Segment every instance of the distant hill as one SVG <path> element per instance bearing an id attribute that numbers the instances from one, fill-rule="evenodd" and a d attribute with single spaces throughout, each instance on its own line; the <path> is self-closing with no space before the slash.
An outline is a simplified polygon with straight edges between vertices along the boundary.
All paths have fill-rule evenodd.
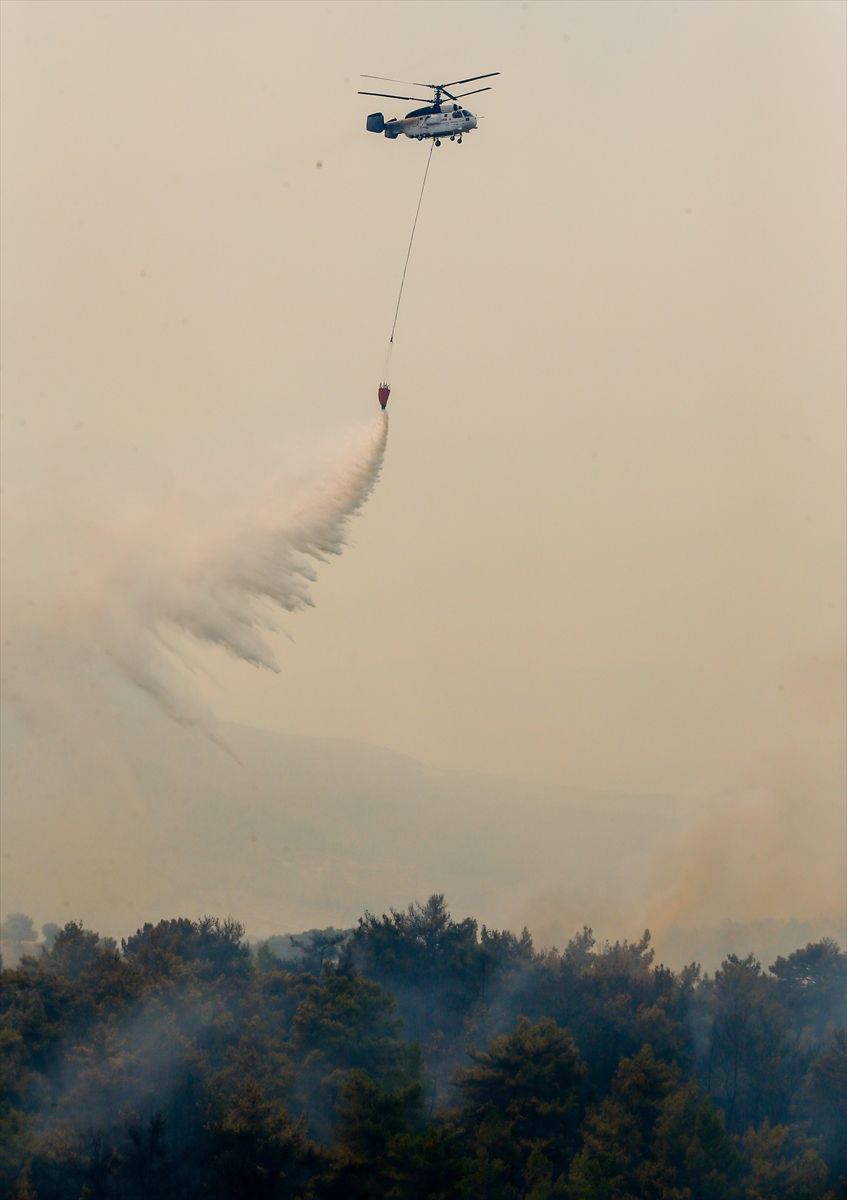
<path id="1" fill-rule="evenodd" d="M 256 937 L 299 929 L 352 924 L 364 908 L 385 909 L 443 890 L 456 913 L 472 913 L 493 924 L 513 924 L 531 916 L 533 897 L 545 889 L 624 892 L 639 886 L 652 858 L 683 821 L 685 805 L 671 797 L 569 791 L 474 774 L 434 769 L 388 750 L 353 742 L 303 738 L 239 726 L 221 727 L 232 754 L 160 715 L 141 700 L 103 713 L 100 736 L 56 741 L 12 712 L 5 715 L 3 760 L 4 908 L 31 912 L 37 923 L 77 916 L 106 933 L 124 933 L 142 918 L 233 911 Z"/>
<path id="2" fill-rule="evenodd" d="M 3 912 L 22 910 L 40 923 L 78 918 L 105 935 L 124 936 L 142 921 L 177 915 L 234 914 L 255 939 L 298 930 L 353 925 L 365 909 L 381 912 L 442 891 L 457 919 L 469 914 L 496 927 L 528 925 L 538 944 L 561 944 L 586 922 L 602 937 L 638 936 L 655 889 L 657 863 L 673 853 L 674 842 L 692 824 L 692 803 L 679 798 L 560 789 L 470 773 L 438 770 L 388 750 L 354 742 L 297 737 L 241 726 L 220 727 L 231 753 L 160 715 L 139 693 L 100 713 L 98 737 L 61 737 L 7 712 L 3 731 Z M 667 945 L 668 961 L 691 959 L 699 944 L 714 958 L 713 931 L 705 930 Z"/>

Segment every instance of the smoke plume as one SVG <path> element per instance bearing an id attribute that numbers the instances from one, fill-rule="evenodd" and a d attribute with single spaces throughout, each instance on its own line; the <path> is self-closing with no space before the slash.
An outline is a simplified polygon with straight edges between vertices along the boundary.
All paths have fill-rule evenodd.
<path id="1" fill-rule="evenodd" d="M 679 795 L 647 849 L 635 843 L 620 849 L 586 887 L 580 879 L 541 893 L 527 906 L 524 918 L 540 942 L 561 944 L 585 923 L 602 937 L 635 937 L 646 927 L 652 931 L 658 954 L 674 967 L 696 958 L 712 971 L 727 952 L 757 952 L 769 962 L 805 942 L 831 935 L 843 944 L 845 933 L 845 901 L 844 814 L 847 714 L 847 667 L 843 653 L 835 652 L 799 662 L 786 676 L 785 696 L 774 741 L 751 758 L 741 779 L 720 791 L 693 788 Z"/>

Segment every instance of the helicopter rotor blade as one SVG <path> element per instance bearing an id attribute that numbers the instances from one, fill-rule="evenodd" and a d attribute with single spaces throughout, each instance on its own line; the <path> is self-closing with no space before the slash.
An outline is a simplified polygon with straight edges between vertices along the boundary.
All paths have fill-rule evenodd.
<path id="1" fill-rule="evenodd" d="M 457 86 L 467 82 L 473 82 L 482 79 L 498 76 L 501 72 L 493 72 L 474 77 L 471 77 L 439 85 L 421 82 L 399 80 L 389 77 L 381 77 L 363 74 L 359 77 L 384 81 L 410 84 L 413 86 L 425 87 L 432 90 L 439 90 L 447 94 L 446 89 L 453 86 Z"/>
<path id="2" fill-rule="evenodd" d="M 360 91 L 356 94 L 381 97 L 386 98 L 392 98 L 404 100 L 415 101 L 424 104 L 428 104 L 431 102 L 431 98 L 424 98 L 405 96 L 400 96 L 392 94 L 370 92 L 368 91 Z"/>
<path id="3" fill-rule="evenodd" d="M 443 91 L 447 87 L 457 86 L 464 83 L 486 78 L 497 76 L 501 72 L 494 72 L 475 77 L 449 82 L 445 85 L 439 85 Z M 427 86 L 434 86 L 432 85 L 424 85 Z"/>
<path id="4" fill-rule="evenodd" d="M 421 83 L 417 83 L 413 81 L 407 81 L 399 80 L 387 77 L 380 77 L 364 74 L 359 77 L 363 78 L 379 80 L 389 82 L 396 82 L 413 86 L 418 86 L 430 88 L 434 88 L 435 85 Z"/>
<path id="5" fill-rule="evenodd" d="M 452 98 L 457 100 L 462 97 L 480 93 L 488 90 L 492 90 L 490 86 L 489 86 L 464 93 L 460 93 L 459 95 Z"/>

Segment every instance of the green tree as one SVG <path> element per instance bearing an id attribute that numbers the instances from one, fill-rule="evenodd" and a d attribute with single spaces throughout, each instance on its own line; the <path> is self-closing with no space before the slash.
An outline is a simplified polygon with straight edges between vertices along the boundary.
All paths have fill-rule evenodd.
<path id="1" fill-rule="evenodd" d="M 789 1114 L 791 1101 L 802 1077 L 802 1064 L 790 1034 L 788 1015 L 780 1002 L 777 981 L 762 973 L 760 965 L 751 953 L 744 960 L 730 954 L 716 973 L 711 999 L 712 1023 L 706 1070 L 707 1087 L 724 1110 L 729 1131 L 739 1133 L 767 1118 L 772 1121 L 784 1120 Z"/>
<path id="2" fill-rule="evenodd" d="M 749 1200 L 823 1200 L 826 1192 L 829 1173 L 825 1164 L 802 1131 L 778 1125 L 772 1127 L 766 1119 L 758 1130 L 749 1128 L 742 1141 L 750 1163 L 748 1194 Z"/>
<path id="3" fill-rule="evenodd" d="M 398 1035 L 402 1022 L 397 1014 L 394 998 L 378 984 L 347 971 L 330 971 L 326 972 L 319 983 L 309 988 L 299 1005 L 293 1023 L 295 1044 L 312 1062 L 320 1060 L 330 1069 L 366 1070 L 374 1078 L 380 1078 L 398 1063 L 401 1053 Z"/>
<path id="4" fill-rule="evenodd" d="M 564 953 L 550 952 L 527 973 L 519 1001 L 531 1015 L 550 1015 L 570 1030 L 588 1068 L 594 1095 L 606 1095 L 620 1060 L 635 1055 L 643 1045 L 650 1044 L 659 1057 L 687 1066 L 690 1060 L 690 1038 L 687 1027 L 697 976 L 689 970 L 678 977 L 662 966 L 654 967 L 649 930 L 638 941 L 609 943 L 597 947 L 591 930 L 586 928 L 566 945 Z"/>
<path id="5" fill-rule="evenodd" d="M 305 1133 L 305 1120 L 292 1122 L 280 1101 L 267 1101 L 259 1085 L 249 1080 L 222 1112 L 209 1114 L 208 1124 L 210 1143 L 208 1153 L 219 1194 L 230 1200 L 285 1200 L 303 1195 L 312 1169 L 318 1158 L 318 1152 Z"/>
<path id="6" fill-rule="evenodd" d="M 21 913 L 10 913 L 0 927 L 0 936 L 3 940 L 11 943 L 18 948 L 22 943 L 36 941 L 36 935 L 32 918 Z"/>
<path id="7" fill-rule="evenodd" d="M 722 1113 L 715 1111 L 709 1099 L 701 1096 L 694 1082 L 688 1082 L 668 1095 L 662 1104 L 659 1117 L 654 1127 L 652 1151 L 654 1166 L 645 1165 L 644 1173 L 646 1195 L 652 1182 L 655 1195 L 663 1200 L 676 1200 L 680 1197 L 689 1197 L 693 1200 L 727 1200 L 742 1194 L 741 1185 L 743 1165 L 734 1143 L 727 1133 Z"/>
<path id="8" fill-rule="evenodd" d="M 244 926 L 231 918 L 222 919 L 206 917 L 196 921 L 185 919 L 162 920 L 155 926 L 149 923 L 121 943 L 124 957 L 150 977 L 169 977 L 189 971 L 197 978 L 215 979 L 221 976 L 246 976 L 250 963 L 250 950 L 244 939 Z"/>
<path id="9" fill-rule="evenodd" d="M 35 1194 L 46 1200 L 77 1200 L 85 1181 L 84 1142 L 81 1135 L 65 1125 L 59 1125 L 35 1136 L 29 1143 L 28 1175 Z"/>
<path id="10" fill-rule="evenodd" d="M 42 925 L 41 930 L 44 940 L 43 946 L 45 950 L 51 950 L 61 927 L 57 924 L 53 922 L 48 922 Z"/>
<path id="11" fill-rule="evenodd" d="M 485 1052 L 470 1050 L 473 1067 L 460 1073 L 457 1081 L 464 1104 L 456 1119 L 468 1153 L 474 1164 L 472 1190 L 474 1195 L 488 1195 L 490 1187 L 496 1187 L 490 1195 L 523 1196 L 530 1174 L 555 1181 L 566 1171 L 576 1147 L 586 1069 L 570 1034 L 547 1016 L 535 1024 L 522 1017 L 514 1033 L 496 1038 Z"/>
<path id="12" fill-rule="evenodd" d="M 383 1086 L 395 1087 L 419 1078 L 420 1071 L 420 1052 L 416 1045 L 409 1047 L 399 1037 L 401 1023 L 393 996 L 378 984 L 346 969 L 336 970 L 326 968 L 319 983 L 309 986 L 299 1004 L 292 1025 L 293 1051 L 299 1065 L 296 1094 L 309 1109 L 313 1134 L 322 1139 L 328 1138 L 335 1123 L 337 1107 L 344 1087 L 353 1071 L 363 1071 Z"/>
<path id="13" fill-rule="evenodd" d="M 404 911 L 393 910 L 380 918 L 366 912 L 343 952 L 342 961 L 391 990 L 399 998 L 410 1035 L 425 1043 L 440 1028 L 449 1039 L 461 1033 L 467 1012 L 479 997 L 483 976 L 483 965 L 477 935 L 477 923 L 472 919 L 453 922 L 442 894 L 434 894 L 424 905 L 412 904 Z"/>
<path id="14" fill-rule="evenodd" d="M 394 1092 L 385 1091 L 362 1071 L 351 1074 L 343 1091 L 336 1134 L 336 1144 L 326 1176 L 319 1185 L 319 1194 L 331 1200 L 360 1200 L 390 1197 L 394 1200 L 450 1200 L 461 1195 L 462 1160 L 457 1144 L 447 1131 L 422 1128 L 421 1084 L 413 1083 Z"/>
<path id="15" fill-rule="evenodd" d="M 657 1060 L 647 1045 L 634 1058 L 621 1061 L 610 1094 L 585 1120 L 583 1149 L 574 1160 L 570 1172 L 570 1195 L 576 1200 L 684 1200 L 731 1200 L 743 1197 L 742 1177 L 743 1163 L 725 1129 L 721 1115 L 714 1112 L 691 1083 L 680 1086 L 679 1067 Z"/>
<path id="16" fill-rule="evenodd" d="M 169 1150 L 166 1134 L 167 1120 L 161 1112 L 154 1112 L 144 1122 L 133 1113 L 126 1113 L 124 1120 L 129 1147 L 123 1156 L 123 1177 L 130 1190 L 128 1194 L 140 1200 L 155 1200 L 166 1197 L 170 1190 L 170 1173 Z"/>
<path id="17" fill-rule="evenodd" d="M 97 960 L 101 953 L 99 934 L 84 928 L 81 922 L 70 921 L 57 934 L 50 951 L 46 952 L 43 962 L 46 968 L 72 981 L 76 981 L 85 969 L 92 966 Z"/>
<path id="18" fill-rule="evenodd" d="M 810 1029 L 818 1040 L 823 1037 L 828 1024 L 843 1025 L 847 1003 L 847 956 L 833 939 L 826 938 L 795 951 L 786 958 L 780 956 L 769 969 L 778 982 L 778 993 L 782 1004 L 788 1009 L 797 1033 Z"/>
<path id="19" fill-rule="evenodd" d="M 827 1044 L 813 1057 L 800 1099 L 799 1115 L 823 1139 L 822 1156 L 827 1163 L 833 1180 L 837 1182 L 843 1193 L 847 1196 L 847 1031 L 843 1028 L 835 1031 Z"/>
<path id="20" fill-rule="evenodd" d="M 313 930 L 301 937 L 290 937 L 291 946 L 301 951 L 302 958 L 299 964 L 300 969 L 319 976 L 322 971 L 324 964 L 337 959 L 339 947 L 350 937 L 349 930 L 337 930 L 331 927 L 324 930 Z"/>

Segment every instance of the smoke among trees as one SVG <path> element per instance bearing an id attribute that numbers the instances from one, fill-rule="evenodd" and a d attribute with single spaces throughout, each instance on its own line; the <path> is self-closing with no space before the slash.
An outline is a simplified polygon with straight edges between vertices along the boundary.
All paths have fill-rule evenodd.
<path id="1" fill-rule="evenodd" d="M 559 949 L 537 949 L 530 936 L 453 920 L 440 894 L 425 903 L 379 916 L 365 911 L 354 930 L 315 930 L 250 946 L 234 919 L 166 920 L 143 926 L 119 945 L 72 921 L 2 974 L 4 1152 L 0 1196 L 22 1197 L 444 1197 L 651 1197 L 713 1200 L 834 1200 L 847 1186 L 846 955 L 827 938 L 763 966 L 752 956 L 729 955 L 711 978 L 694 964 L 676 973 L 655 962 L 648 931 L 639 940 L 598 944 L 587 927 Z M 32 933 L 32 923 L 17 913 L 3 933 Z"/>

